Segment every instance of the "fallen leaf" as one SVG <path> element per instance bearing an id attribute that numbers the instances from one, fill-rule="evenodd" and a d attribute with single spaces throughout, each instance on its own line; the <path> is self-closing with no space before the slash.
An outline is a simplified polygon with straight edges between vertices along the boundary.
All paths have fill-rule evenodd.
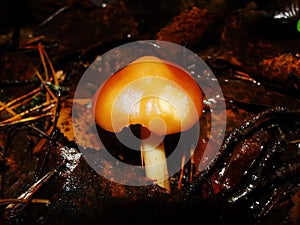
<path id="1" fill-rule="evenodd" d="M 75 141 L 79 145 L 84 148 L 92 148 L 98 150 L 103 148 L 99 140 L 98 134 L 93 128 L 95 127 L 95 123 L 93 117 L 89 104 L 90 99 L 86 99 L 82 100 L 69 100 L 62 102 L 60 113 L 58 120 L 57 126 L 65 137 L 70 141 Z M 72 115 L 72 111 L 77 113 L 73 114 Z"/>

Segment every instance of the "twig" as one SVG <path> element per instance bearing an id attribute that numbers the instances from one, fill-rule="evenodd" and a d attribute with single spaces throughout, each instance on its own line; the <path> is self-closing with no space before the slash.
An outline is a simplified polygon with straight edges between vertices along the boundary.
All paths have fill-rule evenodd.
<path id="1" fill-rule="evenodd" d="M 46 136 L 39 140 L 39 141 L 35 146 L 33 150 L 34 155 L 35 154 L 39 152 L 42 147 L 46 142 L 47 140 L 51 140 L 51 134 L 54 128 L 54 126 L 51 126 L 45 135 L 46 135 Z"/>
<path id="2" fill-rule="evenodd" d="M 16 113 L 4 103 L 0 101 L 0 104 L 1 108 L 5 109 L 7 112 L 14 116 L 18 114 Z"/>
<path id="3" fill-rule="evenodd" d="M 62 163 L 59 165 L 54 169 L 47 173 L 41 178 L 37 181 L 26 191 L 20 195 L 17 199 L 22 201 L 22 203 L 12 203 L 7 206 L 6 207 L 5 209 L 8 214 L 9 217 L 12 217 L 18 215 L 28 204 L 31 200 L 34 193 L 54 175 L 59 172 L 57 171 L 66 163 Z"/>
<path id="4" fill-rule="evenodd" d="M 190 172 L 189 179 L 189 183 L 191 183 L 193 178 L 193 172 L 195 164 L 194 153 L 195 150 L 193 145 L 190 150 L 190 163 L 191 161 L 190 166 Z"/>
<path id="5" fill-rule="evenodd" d="M 29 46 L 32 44 L 45 38 L 45 36 L 44 35 L 40 35 L 42 36 L 35 37 L 21 43 L 20 44 L 20 48 L 27 49 L 31 49 L 36 47 L 34 46 Z"/>
<path id="6" fill-rule="evenodd" d="M 61 100 L 62 91 L 63 90 L 59 89 L 57 91 L 57 100 L 58 98 L 56 109 L 52 126 L 49 131 L 50 131 L 49 137 L 50 137 L 48 144 L 47 151 L 46 149 L 45 155 L 43 159 L 42 164 L 39 170 L 36 174 L 37 178 L 39 175 L 43 170 L 49 155 L 50 149 L 54 141 L 54 136 L 55 136 L 58 129 L 57 128 L 57 124 L 59 116 L 59 115 L 61 108 L 60 100 Z M 35 147 L 34 151 L 38 151 L 37 147 L 36 149 Z M 42 142 L 41 144 L 43 144 Z"/>
<path id="7" fill-rule="evenodd" d="M 20 101 L 24 100 L 22 99 L 28 99 L 26 98 L 37 93 L 40 91 L 40 88 L 37 88 L 32 91 L 26 94 L 21 96 L 21 97 L 15 99 L 7 103 L 6 104 L 7 107 L 9 107 Z M 4 107 L 0 107 L 0 111 L 4 109 Z"/>
<path id="8" fill-rule="evenodd" d="M 44 112 L 48 110 L 49 110 L 55 106 L 55 102 L 53 99 L 52 101 L 43 103 L 40 105 L 36 106 L 32 108 L 22 112 L 22 113 L 17 114 L 17 115 L 6 120 L 0 122 L 0 126 L 9 124 L 10 123 L 14 122 L 18 119 L 21 118 L 26 115 L 30 113 L 35 111 L 36 110 L 42 110 Z M 45 107 L 44 109 L 42 108 Z"/>
<path id="9" fill-rule="evenodd" d="M 9 198 L 7 199 L 0 199 L 0 205 L 2 205 L 14 203 L 25 203 L 29 200 L 23 199 L 19 199 Z M 50 204 L 50 200 L 46 199 L 31 199 L 30 203 L 36 203 L 49 205 Z"/>
<path id="10" fill-rule="evenodd" d="M 184 168 L 186 157 L 184 154 L 182 157 L 181 168 L 180 175 L 178 183 L 178 190 L 180 190 L 182 186 L 183 177 L 184 173 Z"/>
<path id="11" fill-rule="evenodd" d="M 46 19 L 35 28 L 36 29 L 38 29 L 45 25 L 49 22 L 55 17 L 64 11 L 70 8 L 70 5 L 66 5 L 68 6 L 65 6 L 61 8 L 55 12 Z"/>
<path id="12" fill-rule="evenodd" d="M 38 43 L 38 51 L 43 65 L 45 76 L 45 80 L 49 80 L 48 72 L 46 63 L 44 57 L 44 53 L 43 49 L 44 49 L 43 45 L 40 43 Z"/>
<path id="13" fill-rule="evenodd" d="M 52 99 L 55 99 L 53 100 L 57 101 L 57 98 L 56 97 L 45 82 L 42 77 L 38 70 L 36 68 L 35 72 L 37 76 L 40 80 L 45 88 L 46 88 L 47 92 L 51 95 Z"/>
<path id="14" fill-rule="evenodd" d="M 24 100 L 16 104 L 11 106 L 11 107 L 9 108 L 14 109 L 25 104 L 30 101 L 34 99 L 35 98 L 36 98 L 40 95 L 42 94 L 40 93 L 36 93 L 35 95 L 31 96 L 31 98 L 24 99 Z"/>
<path id="15" fill-rule="evenodd" d="M 52 116 L 52 113 L 46 113 L 48 114 L 44 114 L 36 116 L 26 118 L 22 119 L 12 122 L 4 123 L 0 123 L 0 127 L 3 127 L 9 125 L 14 125 L 19 123 L 23 123 L 27 122 L 32 121 L 43 118 L 48 116 Z"/>
<path id="16" fill-rule="evenodd" d="M 59 86 L 59 84 L 58 79 L 57 79 L 55 70 L 51 61 L 47 53 L 43 47 L 42 50 L 42 51 L 49 65 L 50 69 L 51 70 L 54 82 L 55 85 Z"/>

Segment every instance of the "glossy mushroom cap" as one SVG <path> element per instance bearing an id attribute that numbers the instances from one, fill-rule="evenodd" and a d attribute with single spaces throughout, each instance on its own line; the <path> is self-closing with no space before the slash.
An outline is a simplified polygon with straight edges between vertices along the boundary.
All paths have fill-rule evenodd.
<path id="1" fill-rule="evenodd" d="M 158 135 L 163 135 L 181 132 L 190 129 L 199 119 L 202 113 L 202 91 L 197 83 L 183 68 L 153 56 L 146 56 L 138 59 L 114 74 L 101 86 L 95 95 L 93 100 L 93 104 L 96 123 L 104 129 L 111 132 L 119 132 L 125 127 L 136 124 L 140 124 Z"/>

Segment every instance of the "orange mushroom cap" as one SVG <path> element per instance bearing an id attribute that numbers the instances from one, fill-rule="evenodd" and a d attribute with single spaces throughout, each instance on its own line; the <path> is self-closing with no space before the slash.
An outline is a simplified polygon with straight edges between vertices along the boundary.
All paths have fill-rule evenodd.
<path id="1" fill-rule="evenodd" d="M 95 95 L 93 101 L 94 114 L 96 123 L 104 129 L 111 132 L 119 132 L 125 127 L 136 124 L 140 124 L 158 135 L 163 135 L 181 132 L 190 129 L 199 119 L 202 113 L 203 104 L 202 101 L 202 92 L 196 81 L 191 77 L 189 73 L 179 66 L 152 56 L 146 56 L 138 59 L 120 70 L 110 77 L 99 89 Z"/>

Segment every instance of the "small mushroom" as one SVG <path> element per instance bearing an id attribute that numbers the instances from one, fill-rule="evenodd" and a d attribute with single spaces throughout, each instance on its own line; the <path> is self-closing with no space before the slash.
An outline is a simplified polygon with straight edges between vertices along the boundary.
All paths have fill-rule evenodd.
<path id="1" fill-rule="evenodd" d="M 177 133 L 187 130 L 194 126 L 201 116 L 203 107 L 202 98 L 202 91 L 197 83 L 188 72 L 179 66 L 172 63 L 153 56 L 144 56 L 134 61 L 114 74 L 102 85 L 94 96 L 93 103 L 95 118 L 97 124 L 104 129 L 111 132 L 120 132 L 123 128 L 138 124 L 141 125 L 141 153 L 142 163 L 145 167 L 146 176 L 170 192 L 170 187 L 164 143 L 164 139 L 165 135 Z"/>

